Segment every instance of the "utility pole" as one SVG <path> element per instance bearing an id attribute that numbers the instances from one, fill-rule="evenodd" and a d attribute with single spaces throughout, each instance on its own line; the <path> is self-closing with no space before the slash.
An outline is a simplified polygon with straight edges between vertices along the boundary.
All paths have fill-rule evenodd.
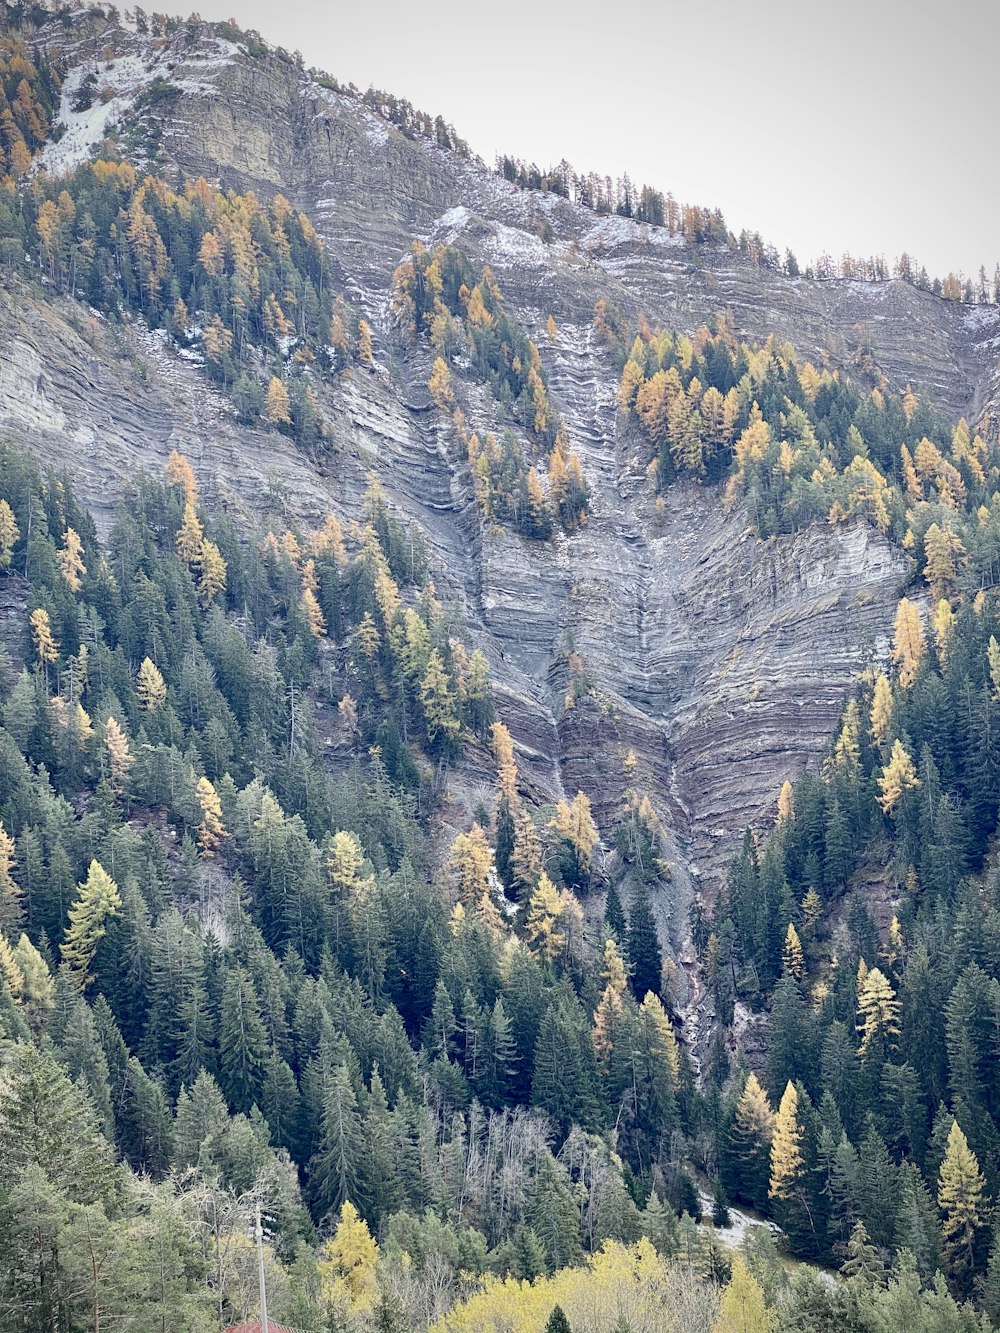
<path id="1" fill-rule="evenodd" d="M 255 1220 L 255 1236 L 257 1248 L 259 1276 L 260 1300 L 260 1325 L 261 1333 L 269 1333 L 269 1325 L 267 1313 L 263 1245 L 263 1232 L 260 1201 L 256 1203 Z"/>

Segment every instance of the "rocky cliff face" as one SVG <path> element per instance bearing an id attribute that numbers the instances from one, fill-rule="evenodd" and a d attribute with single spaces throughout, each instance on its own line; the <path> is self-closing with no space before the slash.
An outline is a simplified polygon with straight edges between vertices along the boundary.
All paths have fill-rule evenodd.
<path id="1" fill-rule="evenodd" d="M 209 499 L 249 518 L 280 510 L 308 525 L 330 508 L 350 517 L 374 467 L 396 507 L 426 531 L 440 594 L 455 602 L 492 664 L 499 710 L 517 741 L 525 782 L 540 801 L 584 788 L 606 829 L 621 798 L 623 755 L 635 749 L 639 773 L 667 827 L 675 881 L 659 906 L 665 934 L 683 950 L 687 904 L 699 881 L 710 896 L 746 823 L 769 820 L 779 784 L 803 765 L 818 763 L 858 667 L 886 650 L 892 615 L 909 566 L 905 557 L 861 523 L 761 543 L 740 508 L 727 510 L 718 491 L 678 484 L 657 514 L 645 481 L 645 455 L 615 415 L 616 371 L 590 328 L 596 299 L 604 295 L 630 316 L 686 331 L 727 309 L 739 334 L 761 338 L 773 332 L 819 363 L 846 365 L 863 345 L 895 385 L 926 389 L 954 416 L 995 412 L 996 315 L 948 303 L 899 283 L 807 282 L 759 272 L 723 248 L 690 249 L 662 232 L 618 218 L 601 219 L 563 200 L 519 192 L 474 163 L 400 134 L 351 97 L 329 91 L 292 64 L 210 39 L 160 44 L 92 18 L 64 48 L 80 78 L 96 59 L 116 90 L 114 113 L 123 124 L 154 77 L 174 81 L 181 96 L 158 133 L 168 172 L 212 176 L 268 196 L 279 189 L 310 215 L 328 243 L 338 281 L 376 331 L 376 365 L 329 388 L 322 407 L 335 428 L 336 448 L 318 468 L 281 436 L 240 428 L 226 400 L 150 332 L 134 325 L 116 333 L 90 311 L 14 284 L 0 291 L 0 430 L 66 473 L 100 517 L 140 467 L 158 471 L 174 446 L 190 456 Z M 426 395 L 429 358 L 396 342 L 387 311 L 391 273 L 414 239 L 454 242 L 495 269 L 510 308 L 535 337 L 592 490 L 592 517 L 581 533 L 538 545 L 480 524 L 463 458 Z M 63 104 L 68 136 L 49 152 L 53 169 L 86 152 L 92 128 Z M 462 386 L 466 410 L 476 427 L 495 420 L 496 408 L 476 386 Z M 575 706 L 566 707 L 569 653 L 575 653 Z M 560 332 L 549 342 L 542 327 L 551 312 Z"/>

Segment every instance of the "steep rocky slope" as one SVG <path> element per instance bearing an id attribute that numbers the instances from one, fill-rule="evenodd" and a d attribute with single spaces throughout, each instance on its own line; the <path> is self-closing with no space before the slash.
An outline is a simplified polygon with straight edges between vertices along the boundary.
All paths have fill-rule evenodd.
<path id="1" fill-rule="evenodd" d="M 0 430 L 67 474 L 100 517 L 138 468 L 159 469 L 174 446 L 190 456 L 209 499 L 251 518 L 276 510 L 309 524 L 331 507 L 350 517 L 374 467 L 396 507 L 426 531 L 440 594 L 456 602 L 492 665 L 499 709 L 518 743 L 525 780 L 540 801 L 583 787 L 606 829 L 621 796 L 623 755 L 631 747 L 639 757 L 638 774 L 669 829 L 675 885 L 659 906 L 665 931 L 683 948 L 687 903 L 698 880 L 710 896 L 745 823 L 769 818 L 779 783 L 803 765 L 818 762 L 857 668 L 886 649 L 893 610 L 909 568 L 905 557 L 861 523 L 760 543 L 740 509 L 726 510 L 717 491 L 678 484 L 657 514 L 645 482 L 645 455 L 616 418 L 616 371 L 591 331 L 594 303 L 603 295 L 628 316 L 686 330 L 727 309 L 740 335 L 788 339 L 819 364 L 847 365 L 863 345 L 897 388 L 912 382 L 952 414 L 978 418 L 995 414 L 997 318 L 895 283 L 811 282 L 758 271 L 722 247 L 690 248 L 660 231 L 618 218 L 602 219 L 561 199 L 520 192 L 469 160 L 401 134 L 351 96 L 331 91 L 293 63 L 202 34 L 156 42 L 91 15 L 68 33 L 42 27 L 37 43 L 58 41 L 71 67 L 63 103 L 64 138 L 47 152 L 53 171 L 79 160 L 115 120 L 127 127 L 141 93 L 157 79 L 172 81 L 180 94 L 162 125 L 146 108 L 133 150 L 139 160 L 158 143 L 166 172 L 211 176 L 267 196 L 279 190 L 310 215 L 328 244 L 337 281 L 374 327 L 376 364 L 331 386 L 322 405 L 334 428 L 335 448 L 318 468 L 280 435 L 242 429 L 224 397 L 138 324 L 114 331 L 91 311 L 10 280 L 0 292 Z M 510 308 L 539 342 L 552 389 L 592 488 L 592 516 L 583 532 L 540 545 L 480 524 L 461 450 L 427 396 L 429 357 L 398 343 L 389 315 L 390 275 L 415 238 L 455 243 L 495 270 Z M 100 116 L 73 116 L 69 96 L 92 67 L 115 94 Z M 466 409 L 476 426 L 496 418 L 496 406 L 475 386 L 461 386 Z M 574 652 L 588 684 L 567 709 L 567 657 Z M 550 312 L 559 328 L 554 342 L 542 330 Z"/>

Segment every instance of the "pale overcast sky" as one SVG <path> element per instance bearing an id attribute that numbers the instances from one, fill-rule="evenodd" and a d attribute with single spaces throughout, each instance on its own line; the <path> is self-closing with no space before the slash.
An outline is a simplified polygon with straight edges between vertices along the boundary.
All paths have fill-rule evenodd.
<path id="1" fill-rule="evenodd" d="M 203 18 L 233 18 L 339 78 L 365 88 L 372 82 L 449 121 L 490 164 L 500 150 L 548 165 L 565 155 L 576 168 L 646 181 L 684 201 L 722 208 L 731 229 L 746 227 L 805 262 L 824 252 L 897 255 L 907 249 L 935 275 L 961 269 L 969 276 L 1000 261 L 1000 130 L 996 70 L 1000 33 L 999 0 L 756 0 L 662 0 L 631 5 L 553 0 L 485 5 L 448 0 L 418 6 L 411 0 L 318 4 L 311 0 L 202 0 Z"/>

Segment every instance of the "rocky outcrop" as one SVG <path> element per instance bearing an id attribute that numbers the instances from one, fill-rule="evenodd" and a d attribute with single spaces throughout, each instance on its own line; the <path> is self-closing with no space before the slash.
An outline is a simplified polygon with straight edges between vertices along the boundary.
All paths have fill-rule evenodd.
<path id="1" fill-rule="evenodd" d="M 952 414 L 980 415 L 995 392 L 995 316 L 949 303 L 900 283 L 809 282 L 760 272 L 722 247 L 689 248 L 662 232 L 618 218 L 601 219 L 560 199 L 522 193 L 471 162 L 397 132 L 353 98 L 325 88 L 291 62 L 181 42 L 154 55 L 139 37 L 95 22 L 78 36 L 73 58 L 84 62 L 106 45 L 138 62 L 139 82 L 166 68 L 181 94 L 159 138 L 169 169 L 287 196 L 310 214 L 327 241 L 337 280 L 375 328 L 376 367 L 349 374 L 324 394 L 336 446 L 318 462 L 306 459 L 282 436 L 239 427 L 227 400 L 147 330 L 127 323 L 116 330 L 78 305 L 15 285 L 0 289 L 0 430 L 68 474 L 101 521 L 139 469 L 159 470 L 174 446 L 191 457 L 208 499 L 251 522 L 273 513 L 314 525 L 330 507 L 349 517 L 357 512 L 369 469 L 377 470 L 394 504 L 426 532 L 440 595 L 453 602 L 492 664 L 499 710 L 517 741 L 526 788 L 541 802 L 584 788 L 607 829 L 622 797 L 624 753 L 637 752 L 639 784 L 649 791 L 667 828 L 675 879 L 659 906 L 664 931 L 682 951 L 688 904 L 699 883 L 710 897 L 746 823 L 769 821 L 780 781 L 819 761 L 858 668 L 885 653 L 892 614 L 908 569 L 905 557 L 861 523 L 759 542 L 741 508 L 726 509 L 719 491 L 678 484 L 658 512 L 647 489 L 643 448 L 616 419 L 616 371 L 590 328 L 595 301 L 603 295 L 627 316 L 688 330 L 726 309 L 741 335 L 787 339 L 820 364 L 849 365 L 859 349 L 873 356 L 893 384 L 927 390 Z M 415 237 L 456 242 L 497 272 L 509 306 L 538 339 L 553 391 L 593 490 L 592 519 L 580 533 L 541 545 L 480 525 L 462 457 L 426 395 L 429 358 L 397 343 L 389 318 L 390 274 Z M 496 424 L 496 406 L 475 386 L 463 385 L 465 407 L 474 425 Z M 559 330 L 551 343 L 541 331 L 550 312 Z"/>

